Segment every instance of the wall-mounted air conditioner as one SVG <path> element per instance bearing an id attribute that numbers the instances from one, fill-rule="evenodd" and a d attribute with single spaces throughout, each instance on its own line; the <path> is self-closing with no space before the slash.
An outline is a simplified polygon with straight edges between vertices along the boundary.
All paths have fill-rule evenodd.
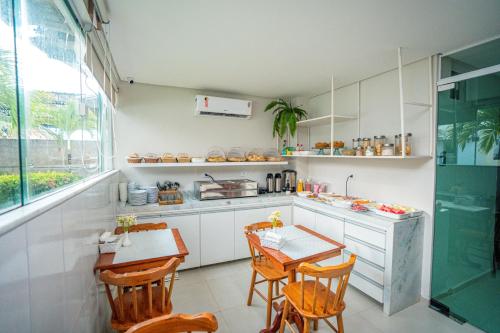
<path id="1" fill-rule="evenodd" d="M 251 117 L 252 107 L 252 101 L 235 99 L 216 97 L 211 96 L 197 95 L 196 98 L 196 102 L 195 115 L 212 116 L 217 116 L 241 118 L 248 119 Z"/>

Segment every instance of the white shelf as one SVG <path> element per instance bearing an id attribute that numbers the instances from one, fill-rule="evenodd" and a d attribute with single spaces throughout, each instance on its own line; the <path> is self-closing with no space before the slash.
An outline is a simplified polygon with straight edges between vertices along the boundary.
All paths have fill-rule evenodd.
<path id="1" fill-rule="evenodd" d="M 430 109 L 432 106 L 432 105 L 427 103 L 413 102 L 405 102 L 404 104 L 406 105 L 422 107 L 426 109 Z"/>
<path id="2" fill-rule="evenodd" d="M 127 163 L 127 167 L 138 168 L 166 168 L 193 167 L 217 167 L 240 166 L 262 166 L 283 165 L 287 165 L 289 161 L 282 161 L 278 162 L 214 162 L 192 163 Z"/>
<path id="3" fill-rule="evenodd" d="M 327 115 L 327 116 L 318 117 L 300 121 L 297 122 L 297 126 L 300 127 L 312 127 L 326 125 L 330 125 L 331 123 L 331 115 Z M 335 115 L 334 118 L 334 122 L 342 122 L 346 121 L 355 120 L 357 119 L 357 116 L 349 116 Z"/>
<path id="4" fill-rule="evenodd" d="M 330 125 L 331 123 L 331 117 L 329 114 L 328 116 L 324 116 L 315 118 L 311 118 L 306 120 L 298 121 L 297 124 L 298 127 L 311 127 L 325 125 Z"/>
<path id="5" fill-rule="evenodd" d="M 390 160 L 405 160 L 426 159 L 430 159 L 433 157 L 424 155 L 418 156 L 408 156 L 404 157 L 400 156 L 358 156 L 336 155 L 293 155 L 291 156 L 285 156 L 283 157 L 300 158 L 323 158 L 346 159 L 356 159 L 363 160 L 363 159 L 367 160 L 371 159 Z"/>

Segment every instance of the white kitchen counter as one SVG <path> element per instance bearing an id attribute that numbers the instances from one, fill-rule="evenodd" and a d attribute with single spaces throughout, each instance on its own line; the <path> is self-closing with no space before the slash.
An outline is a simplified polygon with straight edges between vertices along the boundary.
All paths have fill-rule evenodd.
<path id="1" fill-rule="evenodd" d="M 164 214 L 170 215 L 196 213 L 258 207 L 266 207 L 284 205 L 294 205 L 302 207 L 335 217 L 367 225 L 375 228 L 386 229 L 396 223 L 407 222 L 417 219 L 414 218 L 399 220 L 383 217 L 371 212 L 365 212 L 361 213 L 342 208 L 334 207 L 325 203 L 315 201 L 311 199 L 299 197 L 295 195 L 286 195 L 283 193 L 264 194 L 257 197 L 229 199 L 209 200 L 201 201 L 196 199 L 191 192 L 184 192 L 184 203 L 179 205 L 169 205 L 149 204 L 141 206 L 134 206 L 128 205 L 124 206 L 118 202 L 117 214 L 121 215 L 126 214 L 133 214 L 141 216 Z"/>

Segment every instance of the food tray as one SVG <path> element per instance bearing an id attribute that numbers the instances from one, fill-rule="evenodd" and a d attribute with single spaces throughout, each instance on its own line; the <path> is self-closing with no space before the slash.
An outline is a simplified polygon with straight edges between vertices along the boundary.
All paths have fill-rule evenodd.
<path id="1" fill-rule="evenodd" d="M 380 216 L 386 217 L 392 219 L 398 220 L 402 220 L 421 216 L 423 213 L 423 211 L 417 210 L 410 212 L 402 214 L 396 214 L 379 210 L 376 206 L 372 205 L 365 205 L 370 211 Z"/>

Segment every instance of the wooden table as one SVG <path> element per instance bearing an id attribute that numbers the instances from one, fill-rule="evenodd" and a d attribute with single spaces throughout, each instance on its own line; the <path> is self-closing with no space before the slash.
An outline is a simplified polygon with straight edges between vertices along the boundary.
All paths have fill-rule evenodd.
<path id="1" fill-rule="evenodd" d="M 296 225 L 294 226 L 308 233 L 336 246 L 335 248 L 324 252 L 319 252 L 309 256 L 297 259 L 292 259 L 284 253 L 279 250 L 272 249 L 261 246 L 260 239 L 258 235 L 254 233 L 247 235 L 247 238 L 252 245 L 263 255 L 268 259 L 278 268 L 288 273 L 288 282 L 296 282 L 296 270 L 300 264 L 305 262 L 310 263 L 314 263 L 340 255 L 345 246 L 327 237 L 305 227 L 301 225 Z M 284 305 L 284 301 L 279 304 L 276 301 L 273 306 L 277 313 L 272 325 L 269 329 L 262 329 L 259 333 L 274 333 L 278 331 L 280 326 L 282 316 L 282 312 Z M 293 319 L 299 327 L 299 330 L 302 331 L 302 324 L 300 316 L 294 315 L 292 312 Z"/>
<path id="2" fill-rule="evenodd" d="M 189 254 L 188 250 L 180 234 L 178 229 L 171 229 L 178 251 L 178 254 L 160 257 L 142 259 L 118 263 L 112 263 L 115 257 L 115 253 L 110 253 L 100 254 L 94 268 L 94 273 L 99 270 L 99 271 L 110 270 L 116 273 L 121 273 L 138 271 L 160 266 L 164 264 L 173 257 L 178 257 L 183 263 L 185 257 Z M 146 233 L 151 231 L 142 231 Z"/>

